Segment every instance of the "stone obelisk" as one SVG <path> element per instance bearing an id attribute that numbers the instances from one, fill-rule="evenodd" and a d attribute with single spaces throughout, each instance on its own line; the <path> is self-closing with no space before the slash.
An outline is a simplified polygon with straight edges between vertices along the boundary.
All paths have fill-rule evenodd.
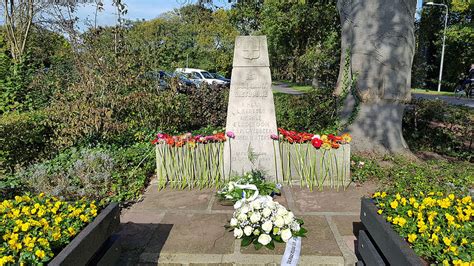
<path id="1" fill-rule="evenodd" d="M 227 112 L 226 131 L 231 131 L 235 133 L 235 139 L 226 142 L 224 155 L 225 159 L 226 176 L 231 171 L 238 174 L 254 169 L 260 169 L 265 171 L 267 177 L 272 180 L 281 181 L 281 167 L 278 143 L 271 139 L 271 134 L 277 134 L 277 128 L 274 103 L 271 85 L 271 77 L 266 36 L 238 36 L 235 43 L 232 73 L 228 108 Z"/>

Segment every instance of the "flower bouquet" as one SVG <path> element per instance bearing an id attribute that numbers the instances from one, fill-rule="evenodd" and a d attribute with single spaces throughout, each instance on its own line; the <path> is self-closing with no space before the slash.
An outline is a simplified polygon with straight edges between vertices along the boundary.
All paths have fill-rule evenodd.
<path id="1" fill-rule="evenodd" d="M 168 183 L 173 188 L 198 187 L 202 188 L 214 186 L 217 187 L 223 182 L 225 177 L 223 164 L 224 142 L 233 137 L 233 133 L 225 135 L 224 133 L 216 133 L 208 136 L 198 135 L 194 136 L 190 133 L 176 136 L 160 133 L 156 137 L 151 143 L 156 146 L 156 153 L 157 173 L 159 188 L 164 188 Z"/>
<path id="2" fill-rule="evenodd" d="M 222 205 L 228 205 L 232 204 L 244 198 L 250 198 L 255 194 L 257 190 L 260 195 L 266 195 L 273 196 L 280 193 L 281 185 L 272 182 L 266 181 L 264 177 L 264 173 L 260 170 L 253 170 L 241 176 L 235 176 L 218 191 L 217 195 Z M 251 189 L 248 185 L 254 185 L 256 188 Z"/>
<path id="3" fill-rule="evenodd" d="M 253 243 L 257 250 L 264 246 L 270 249 L 274 249 L 275 242 L 286 243 L 293 237 L 305 237 L 307 230 L 302 227 L 304 223 L 301 219 L 297 219 L 292 212 L 273 200 L 271 196 L 263 196 L 259 195 L 253 200 L 249 201 L 245 199 L 237 201 L 234 207 L 235 210 L 231 219 L 229 228 L 233 231 L 235 238 L 242 239 L 241 246 L 247 246 Z"/>
<path id="4" fill-rule="evenodd" d="M 279 145 L 281 163 L 283 180 L 290 184 L 292 183 L 293 179 L 299 179 L 301 186 L 306 185 L 311 191 L 314 185 L 322 189 L 323 184 L 338 188 L 347 186 L 350 181 L 350 144 L 352 137 L 346 133 L 340 136 L 332 134 L 324 135 L 320 135 L 304 132 L 291 131 L 279 128 L 279 135 L 274 134 L 270 136 L 274 141 L 274 145 Z"/>

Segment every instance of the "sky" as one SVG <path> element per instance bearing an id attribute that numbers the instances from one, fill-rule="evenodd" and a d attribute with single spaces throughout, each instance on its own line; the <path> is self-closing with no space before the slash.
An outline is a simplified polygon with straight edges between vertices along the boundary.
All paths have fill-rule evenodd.
<path id="1" fill-rule="evenodd" d="M 128 13 L 124 18 L 132 20 L 143 20 L 141 19 L 149 20 L 157 17 L 161 14 L 190 3 L 195 3 L 197 0 L 123 0 L 127 6 Z M 114 8 L 112 5 L 112 0 L 104 0 L 104 10 L 98 18 L 98 24 L 103 26 L 115 24 L 117 18 L 116 17 Z M 83 5 L 78 10 L 77 16 L 83 19 L 88 18 L 92 20 L 95 9 L 94 5 Z M 228 0 L 214 0 L 214 3 L 218 6 L 228 6 Z M 417 10 L 421 8 L 422 4 L 422 0 L 417 0 Z"/>
<path id="2" fill-rule="evenodd" d="M 127 13 L 124 18 L 132 20 L 143 20 L 141 19 L 149 20 L 157 17 L 161 14 L 182 6 L 188 4 L 198 2 L 195 0 L 123 0 L 127 7 Z M 98 18 L 98 25 L 114 25 L 117 19 L 115 8 L 112 5 L 112 0 L 104 0 L 104 11 L 101 12 Z M 86 19 L 87 18 L 92 19 L 95 11 L 95 5 L 85 4 L 79 7 L 77 11 L 77 16 L 82 19 Z M 218 6 L 228 6 L 228 0 L 214 0 L 214 4 Z"/>

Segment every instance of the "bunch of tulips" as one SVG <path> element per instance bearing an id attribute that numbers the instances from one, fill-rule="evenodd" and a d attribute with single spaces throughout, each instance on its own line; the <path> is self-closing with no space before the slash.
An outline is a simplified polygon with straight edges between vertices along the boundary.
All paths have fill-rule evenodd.
<path id="1" fill-rule="evenodd" d="M 292 184 L 294 180 L 300 180 L 300 186 L 306 186 L 312 190 L 313 186 L 317 186 L 321 190 L 323 185 L 328 185 L 337 189 L 346 185 L 350 182 L 350 148 L 348 144 L 352 141 L 352 137 L 348 133 L 338 136 L 332 134 L 324 135 L 320 135 L 304 132 L 299 132 L 278 128 L 279 135 L 273 134 L 270 137 L 274 140 L 273 145 L 279 145 L 280 158 L 282 169 L 281 175 L 285 183 Z"/>
<path id="2" fill-rule="evenodd" d="M 198 144 L 217 143 L 226 141 L 226 135 L 222 132 L 216 133 L 212 135 L 205 136 L 201 135 L 197 135 L 193 136 L 190 132 L 182 135 L 173 136 L 163 133 L 156 134 L 156 138 L 152 142 L 153 145 L 158 144 L 163 144 L 165 143 L 173 147 L 181 147 L 185 145 L 188 145 L 193 148 Z M 232 138 L 236 136 L 231 132 L 228 132 L 227 135 Z"/>
<path id="3" fill-rule="evenodd" d="M 282 128 L 278 128 L 279 136 L 273 135 L 270 137 L 275 140 L 281 140 L 286 141 L 292 144 L 295 143 L 311 143 L 313 147 L 318 149 L 320 148 L 328 150 L 331 149 L 339 149 L 340 145 L 349 143 L 352 141 L 352 137 L 347 133 L 342 134 L 341 136 L 337 136 L 333 134 L 323 135 L 319 135 L 305 132 L 301 132 L 286 130 Z"/>
<path id="4" fill-rule="evenodd" d="M 176 136 L 172 136 L 164 133 L 159 133 L 151 143 L 156 146 L 157 173 L 159 188 L 164 188 L 168 183 L 171 187 L 178 188 L 190 188 L 197 187 L 201 188 L 212 187 L 218 187 L 225 181 L 224 164 L 224 143 L 229 140 L 235 138 L 235 134 L 232 132 L 225 133 L 221 132 L 207 136 L 199 135 L 194 136 L 190 133 Z"/>

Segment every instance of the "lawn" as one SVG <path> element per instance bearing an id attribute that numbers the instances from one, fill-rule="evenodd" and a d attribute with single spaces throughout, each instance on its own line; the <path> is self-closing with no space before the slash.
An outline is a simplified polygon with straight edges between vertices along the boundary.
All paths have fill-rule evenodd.
<path id="1" fill-rule="evenodd" d="M 426 89 L 416 88 L 412 88 L 412 93 L 425 94 L 431 95 L 448 96 L 455 96 L 453 92 L 451 91 L 442 91 L 440 92 Z"/>

